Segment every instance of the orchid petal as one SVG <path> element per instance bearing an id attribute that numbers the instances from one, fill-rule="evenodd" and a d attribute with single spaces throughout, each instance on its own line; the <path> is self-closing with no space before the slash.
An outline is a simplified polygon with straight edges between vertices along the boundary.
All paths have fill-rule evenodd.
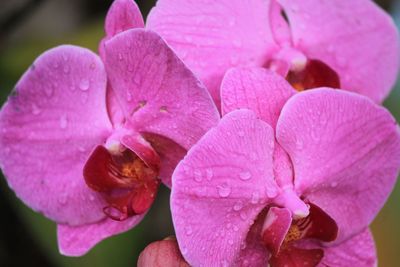
<path id="1" fill-rule="evenodd" d="M 368 98 L 345 91 L 321 88 L 300 93 L 290 99 L 283 109 L 277 125 L 277 140 L 289 155 L 293 163 L 295 176 L 294 180 L 295 188 L 300 196 L 302 196 L 309 202 L 316 205 L 336 221 L 339 229 L 337 242 L 348 238 L 365 228 L 373 219 L 382 207 L 393 187 L 399 170 L 400 162 L 400 131 L 394 119 L 387 110 L 371 102 Z"/>
<path id="2" fill-rule="evenodd" d="M 145 214 L 134 216 L 122 221 L 117 221 L 107 218 L 99 222 L 91 224 L 76 226 L 70 226 L 62 224 L 57 225 L 58 246 L 61 254 L 68 256 L 81 256 L 85 254 L 99 242 L 109 237 L 129 230 L 135 226 L 141 221 Z"/>
<path id="3" fill-rule="evenodd" d="M 249 67 L 247 68 L 236 68 L 228 71 L 223 80 L 221 87 L 222 113 L 224 114 L 236 109 L 242 108 L 246 108 L 254 111 L 259 117 L 270 125 L 271 125 L 274 129 L 282 108 L 288 99 L 296 92 L 286 80 L 273 72 L 263 68 Z"/>
<path id="4" fill-rule="evenodd" d="M 105 29 L 107 37 L 110 38 L 121 32 L 134 28 L 144 28 L 144 21 L 139 8 L 134 0 L 115 0 L 111 6 L 107 14 L 105 22 Z"/>
<path id="5" fill-rule="evenodd" d="M 171 197 L 171 207 L 177 238 L 182 252 L 187 261 L 194 266 L 212 266 L 225 264 L 229 265 L 235 262 L 241 249 L 241 244 L 245 242 L 248 231 L 268 201 L 278 193 L 278 189 L 273 179 L 272 157 L 274 141 L 273 131 L 271 127 L 257 118 L 253 112 L 245 110 L 231 112 L 225 116 L 217 127 L 210 130 L 188 153 L 184 160 L 179 163 L 173 175 L 173 183 Z"/>
<path id="6" fill-rule="evenodd" d="M 170 139 L 186 149 L 192 146 L 207 130 L 218 122 L 218 113 L 208 93 L 195 77 L 175 55 L 158 35 L 152 32 L 140 29 L 132 29 L 119 34 L 106 43 L 106 66 L 111 84 L 117 95 L 125 115 L 135 130 L 140 132 L 157 134 Z"/>
<path id="7" fill-rule="evenodd" d="M 271 7 L 271 1 L 253 0 L 247 1 L 244 8 L 243 1 L 239 0 L 207 1 L 189 0 L 159 0 L 148 16 L 147 27 L 159 33 L 186 63 L 200 78 L 206 85 L 217 105 L 219 105 L 219 88 L 223 75 L 229 68 L 237 65 L 256 66 L 263 66 L 273 52 L 277 51 L 278 47 L 275 43 L 272 31 L 269 26 L 271 19 L 269 15 Z"/>
<path id="8" fill-rule="evenodd" d="M 145 134 L 144 136 L 145 138 L 157 152 L 160 158 L 160 170 L 159 177 L 165 185 L 171 188 L 171 184 L 172 184 L 171 180 L 172 174 L 177 165 L 183 158 L 186 154 L 187 150 L 186 150 L 171 140 L 158 135 L 150 134 Z"/>
<path id="9" fill-rule="evenodd" d="M 333 1 L 307 0 L 277 0 L 283 7 L 288 17 L 291 29 L 294 46 L 306 54 L 308 58 L 321 60 L 332 68 L 339 74 L 341 81 L 341 88 L 365 95 L 379 103 L 386 97 L 396 81 L 400 61 L 399 36 L 395 25 L 392 19 L 372 1 L 364 0 L 345 0 Z"/>
<path id="10" fill-rule="evenodd" d="M 85 162 L 96 145 L 104 143 L 111 130 L 111 125 L 107 115 L 105 99 L 106 89 L 106 74 L 100 58 L 88 50 L 72 46 L 60 46 L 46 52 L 37 59 L 29 70 L 25 73 L 16 86 L 15 90 L 0 112 L 0 164 L 10 186 L 23 201 L 34 210 L 41 212 L 47 217 L 60 223 L 75 225 L 98 221 L 104 217 L 101 197 L 86 186 L 82 173 Z"/>
<path id="11" fill-rule="evenodd" d="M 331 266 L 340 267 L 355 266 L 372 267 L 377 266 L 377 259 L 376 250 L 373 238 L 371 232 L 367 229 L 350 239 L 340 244 L 328 248 L 324 248 L 324 257 L 318 267 Z"/>

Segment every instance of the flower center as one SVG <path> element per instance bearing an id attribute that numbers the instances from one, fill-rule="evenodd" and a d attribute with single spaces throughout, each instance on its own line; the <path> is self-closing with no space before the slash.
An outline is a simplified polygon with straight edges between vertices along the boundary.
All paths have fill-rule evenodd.
<path id="1" fill-rule="evenodd" d="M 313 88 L 323 87 L 340 88 L 340 81 L 339 77 L 336 72 L 327 65 L 321 61 L 317 60 L 308 60 L 304 68 L 300 70 L 290 70 L 286 77 L 288 81 L 297 91 L 301 91 Z"/>
<path id="2" fill-rule="evenodd" d="M 272 254 L 270 261 L 271 267 L 282 267 L 286 266 L 307 267 L 316 267 L 323 257 L 323 250 L 319 248 L 313 249 L 306 247 L 302 247 L 298 241 L 305 239 L 316 239 L 321 241 L 328 242 L 335 240 L 337 235 L 338 229 L 334 220 L 316 205 L 310 204 L 310 212 L 307 217 L 293 220 L 291 212 L 286 208 L 278 208 L 274 207 L 269 210 L 265 221 L 262 233 L 262 239 L 265 245 Z"/>
<path id="3" fill-rule="evenodd" d="M 160 183 L 158 177 L 159 169 L 154 166 L 150 167 L 137 155 L 129 149 L 124 147 L 122 151 L 109 151 L 103 146 L 98 146 L 91 155 L 84 168 L 84 177 L 87 185 L 93 190 L 101 193 L 107 204 L 103 209 L 104 213 L 112 219 L 120 221 L 126 219 L 131 216 L 144 213 L 150 207 L 154 200 Z"/>

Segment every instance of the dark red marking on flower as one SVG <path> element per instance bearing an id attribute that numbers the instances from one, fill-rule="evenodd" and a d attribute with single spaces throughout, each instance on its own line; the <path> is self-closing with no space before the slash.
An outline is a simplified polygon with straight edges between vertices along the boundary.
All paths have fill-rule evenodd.
<path id="1" fill-rule="evenodd" d="M 83 174 L 87 185 L 92 189 L 101 193 L 108 204 L 104 209 L 104 213 L 109 217 L 115 220 L 124 220 L 131 216 L 144 213 L 152 204 L 154 200 L 160 184 L 158 177 L 159 170 L 155 167 L 146 165 L 146 163 L 130 150 L 126 149 L 122 152 L 115 154 L 110 153 L 104 146 L 97 146 L 84 166 Z"/>
<path id="2" fill-rule="evenodd" d="M 322 87 L 340 88 L 340 79 L 337 73 L 327 65 L 321 61 L 317 60 L 308 60 L 308 61 L 304 69 L 300 71 L 290 71 L 286 78 L 288 81 L 296 90 L 301 91 L 313 88 Z"/>
<path id="3" fill-rule="evenodd" d="M 291 247 L 281 251 L 278 257 L 271 257 L 269 262 L 271 267 L 314 267 L 319 264 L 323 257 L 324 253 L 322 249 L 301 249 L 291 246 Z"/>
<path id="4" fill-rule="evenodd" d="M 261 235 L 264 244 L 272 254 L 270 261 L 272 267 L 292 266 L 297 267 L 315 267 L 319 263 L 323 256 L 323 250 L 319 249 L 304 249 L 296 248 L 296 241 L 308 238 L 316 239 L 321 241 L 328 242 L 335 240 L 337 236 L 338 228 L 336 222 L 326 213 L 314 204 L 310 204 L 310 213 L 306 218 L 290 221 L 288 217 L 288 210 L 279 208 L 271 208 L 272 213 L 272 217 L 276 217 L 272 223 L 268 223 Z M 289 223 L 290 227 L 288 228 Z"/>

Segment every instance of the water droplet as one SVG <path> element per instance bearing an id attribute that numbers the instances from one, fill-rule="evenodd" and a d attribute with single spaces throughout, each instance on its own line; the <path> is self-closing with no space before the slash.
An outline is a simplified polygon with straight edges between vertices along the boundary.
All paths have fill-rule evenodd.
<path id="1" fill-rule="evenodd" d="M 249 171 L 244 171 L 246 172 L 241 172 L 239 175 L 240 179 L 245 181 L 251 179 L 252 175 Z"/>
<path id="2" fill-rule="evenodd" d="M 224 197 L 228 197 L 230 195 L 231 191 L 231 189 L 229 185 L 227 184 L 223 184 L 218 186 L 217 187 L 217 188 L 219 196 Z"/>
<path id="3" fill-rule="evenodd" d="M 253 204 L 257 204 L 259 201 L 260 197 L 258 192 L 253 192 L 252 194 L 251 203 Z"/>
<path id="4" fill-rule="evenodd" d="M 182 58 L 180 59 L 185 59 L 187 57 L 188 53 L 187 51 L 181 51 L 180 57 Z"/>
<path id="5" fill-rule="evenodd" d="M 60 123 L 59 121 L 60 125 L 60 128 L 63 129 L 67 128 L 68 123 L 68 119 L 66 115 L 64 115 L 60 117 Z"/>
<path id="6" fill-rule="evenodd" d="M 58 199 L 58 202 L 61 204 L 65 205 L 67 202 L 67 195 L 66 193 L 62 193 L 62 195 L 61 193 Z"/>
<path id="7" fill-rule="evenodd" d="M 296 148 L 300 150 L 303 148 L 303 141 L 301 139 L 297 139 L 296 142 Z"/>
<path id="8" fill-rule="evenodd" d="M 241 211 L 239 215 L 242 220 L 246 220 L 247 218 L 247 213 L 245 211 Z"/>
<path id="9" fill-rule="evenodd" d="M 69 59 L 68 55 L 65 53 L 63 53 L 62 56 L 64 61 L 68 61 Z"/>
<path id="10" fill-rule="evenodd" d="M 39 107 L 35 104 L 32 104 L 32 113 L 33 115 L 37 115 L 41 113 L 41 111 Z"/>
<path id="11" fill-rule="evenodd" d="M 233 210 L 238 211 L 242 209 L 243 208 L 243 204 L 242 201 L 238 201 L 238 203 L 237 201 L 233 207 Z"/>
<path id="12" fill-rule="evenodd" d="M 59 64 L 56 60 L 54 63 L 53 61 L 53 66 L 54 68 L 58 68 L 59 66 Z"/>
<path id="13" fill-rule="evenodd" d="M 239 229 L 235 224 L 233 227 L 233 229 L 236 233 Z"/>
<path id="14" fill-rule="evenodd" d="M 92 195 L 89 195 L 89 199 L 90 201 L 94 201 L 95 199 L 96 198 Z"/>
<path id="15" fill-rule="evenodd" d="M 242 130 L 238 131 L 238 134 L 240 137 L 244 137 L 245 135 L 244 131 L 240 131 Z"/>
<path id="16" fill-rule="evenodd" d="M 312 129 L 311 134 L 312 139 L 317 142 L 320 140 L 321 136 L 320 137 L 320 132 L 316 129 Z"/>
<path id="17" fill-rule="evenodd" d="M 186 228 L 185 226 L 185 231 L 186 235 L 190 236 L 193 232 L 192 227 L 191 226 L 187 226 Z"/>
<path id="18" fill-rule="evenodd" d="M 202 180 L 202 174 L 200 170 L 195 170 L 194 173 L 194 180 L 198 182 L 201 182 Z"/>
<path id="19" fill-rule="evenodd" d="M 123 60 L 123 56 L 122 53 L 120 53 L 118 54 L 118 58 L 121 62 Z"/>
<path id="20" fill-rule="evenodd" d="M 182 255 L 186 255 L 188 252 L 188 250 L 184 245 L 181 249 L 181 251 Z"/>
<path id="21" fill-rule="evenodd" d="M 331 185 L 331 187 L 335 188 L 335 186 L 336 188 L 338 184 L 337 183 L 337 182 L 332 182 Z"/>
<path id="22" fill-rule="evenodd" d="M 70 67 L 68 65 L 64 65 L 63 70 L 63 71 L 65 74 L 69 74 L 70 72 Z"/>
<path id="23" fill-rule="evenodd" d="M 206 177 L 209 182 L 211 180 L 213 176 L 213 172 L 212 169 L 206 169 Z"/>
<path id="24" fill-rule="evenodd" d="M 88 79 L 82 79 L 79 85 L 79 88 L 83 91 L 87 91 L 89 89 L 90 85 L 90 83 Z"/>
<path id="25" fill-rule="evenodd" d="M 228 244 L 233 245 L 233 243 L 234 243 L 232 239 L 229 239 L 228 242 Z"/>
<path id="26" fill-rule="evenodd" d="M 230 224 L 229 222 L 226 226 L 227 229 L 230 229 L 232 226 L 231 222 Z"/>
<path id="27" fill-rule="evenodd" d="M 266 196 L 269 198 L 275 198 L 278 194 L 278 192 L 274 186 L 270 186 L 266 187 Z"/>

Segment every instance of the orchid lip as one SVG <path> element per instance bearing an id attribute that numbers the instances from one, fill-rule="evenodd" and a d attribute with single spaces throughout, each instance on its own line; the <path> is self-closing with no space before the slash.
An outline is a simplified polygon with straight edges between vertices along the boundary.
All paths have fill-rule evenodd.
<path id="1" fill-rule="evenodd" d="M 314 239 L 325 242 L 330 242 L 336 239 L 338 231 L 337 223 L 328 215 L 315 205 L 310 203 L 309 206 L 310 208 L 309 213 L 306 217 L 298 219 L 286 208 L 280 208 L 274 207 L 270 208 L 265 219 L 264 225 L 262 230 L 261 237 L 264 244 L 272 253 L 271 262 L 271 266 L 276 267 L 284 266 L 294 259 L 303 258 L 312 263 L 310 266 L 317 266 L 323 255 L 323 250 L 302 249 L 296 245 L 298 241 L 305 239 Z"/>
<path id="2" fill-rule="evenodd" d="M 147 163 L 136 153 L 122 144 L 114 142 L 107 142 L 107 148 L 103 146 L 96 147 L 87 161 L 83 171 L 86 184 L 93 190 L 102 194 L 107 206 L 103 207 L 103 211 L 110 219 L 121 221 L 135 215 L 141 214 L 147 211 L 154 201 L 160 182 L 158 177 L 159 171 L 159 167 Z M 144 153 L 144 146 L 138 148 L 139 153 L 143 155 L 150 155 L 157 158 L 149 160 L 151 162 L 159 162 L 158 156 L 151 148 L 149 153 Z M 132 140 L 128 138 L 127 143 L 132 144 Z"/>

